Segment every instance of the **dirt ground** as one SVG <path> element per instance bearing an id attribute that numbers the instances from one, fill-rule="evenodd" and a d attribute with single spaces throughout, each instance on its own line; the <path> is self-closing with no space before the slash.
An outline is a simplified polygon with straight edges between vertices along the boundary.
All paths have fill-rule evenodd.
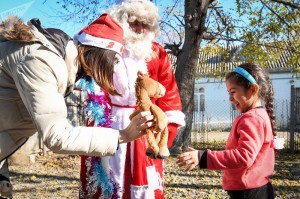
<path id="1" fill-rule="evenodd" d="M 79 175 L 80 159 L 78 156 L 59 155 L 51 153 L 45 156 L 38 156 L 35 163 L 29 163 L 29 161 L 11 160 L 10 170 L 12 175 L 11 181 L 14 187 L 14 199 L 40 199 L 49 198 L 53 199 L 78 198 Z M 219 199 L 228 198 L 227 193 L 222 190 L 221 183 L 222 171 L 212 171 L 196 169 L 190 172 L 185 172 L 175 164 L 176 157 L 172 156 L 165 161 L 165 173 L 164 177 L 165 183 L 165 199 L 179 199 L 183 198 L 192 199 Z M 293 199 L 300 198 L 300 154 L 293 155 L 282 153 L 277 158 L 275 171 L 271 179 L 275 189 L 276 199 Z"/>

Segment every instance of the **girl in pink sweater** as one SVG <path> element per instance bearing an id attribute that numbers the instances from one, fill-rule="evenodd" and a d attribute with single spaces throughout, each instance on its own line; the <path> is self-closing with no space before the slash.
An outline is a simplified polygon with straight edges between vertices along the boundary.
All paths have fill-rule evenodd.
<path id="1" fill-rule="evenodd" d="M 256 64 L 252 63 L 246 63 L 239 66 L 226 75 L 226 85 L 229 95 L 229 100 L 241 114 L 235 120 L 226 144 L 226 149 L 221 151 L 203 150 L 196 150 L 190 147 L 188 152 L 182 153 L 177 158 L 177 164 L 181 167 L 186 167 L 185 171 L 190 171 L 198 165 L 202 169 L 206 168 L 212 170 L 224 170 L 222 187 L 227 191 L 231 199 L 240 199 L 244 198 L 253 199 L 269 199 L 274 198 L 274 192 L 269 177 L 273 174 L 274 168 L 274 136 L 276 135 L 275 126 L 275 118 L 273 110 L 273 91 L 268 72 L 263 68 Z"/>

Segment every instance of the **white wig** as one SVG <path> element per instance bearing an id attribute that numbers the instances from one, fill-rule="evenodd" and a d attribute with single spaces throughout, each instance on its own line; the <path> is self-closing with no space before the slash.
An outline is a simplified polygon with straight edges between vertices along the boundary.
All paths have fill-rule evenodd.
<path id="1" fill-rule="evenodd" d="M 125 32 L 128 27 L 129 29 L 129 22 L 133 22 L 137 20 L 138 21 L 148 25 L 149 27 L 149 31 L 154 32 L 155 36 L 156 37 L 160 36 L 160 31 L 158 23 L 159 19 L 158 9 L 157 8 L 154 3 L 148 0 L 126 0 L 119 4 L 115 5 L 110 8 L 105 12 L 109 13 L 123 28 Z"/>
<path id="2" fill-rule="evenodd" d="M 148 0 L 126 0 L 121 3 L 113 6 L 106 11 L 109 14 L 122 26 L 124 33 L 124 40 L 125 44 L 124 55 L 130 57 L 134 57 L 140 59 L 145 59 L 149 58 L 153 56 L 152 45 L 152 41 L 160 35 L 160 31 L 158 23 L 159 17 L 158 10 L 154 3 Z M 148 26 L 148 31 L 142 34 L 135 33 L 130 27 L 128 23 L 136 21 L 136 20 Z"/>

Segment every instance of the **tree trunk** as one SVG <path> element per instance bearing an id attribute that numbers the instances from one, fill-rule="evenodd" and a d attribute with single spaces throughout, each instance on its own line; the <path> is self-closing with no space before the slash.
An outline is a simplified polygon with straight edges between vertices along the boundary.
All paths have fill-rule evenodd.
<path id="1" fill-rule="evenodd" d="M 205 22 L 207 11 L 209 4 L 213 1 L 205 0 L 185 0 L 185 38 L 183 47 L 177 59 L 177 65 L 175 74 L 179 90 L 182 103 L 182 110 L 185 115 L 186 126 L 182 127 L 178 132 L 176 137 L 170 150 L 172 154 L 177 154 L 183 151 L 186 151 L 188 147 L 191 143 L 191 135 L 193 118 L 194 98 L 194 90 L 195 74 L 198 62 L 199 50 L 200 45 L 205 27 Z"/>

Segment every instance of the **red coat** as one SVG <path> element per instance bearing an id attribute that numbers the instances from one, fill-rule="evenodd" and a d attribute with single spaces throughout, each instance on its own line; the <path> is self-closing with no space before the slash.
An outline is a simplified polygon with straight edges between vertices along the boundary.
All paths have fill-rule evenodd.
<path id="1" fill-rule="evenodd" d="M 153 49 L 155 53 L 159 56 L 154 58 L 149 62 L 147 62 L 148 70 L 151 78 L 161 83 L 165 87 L 167 92 L 164 97 L 157 99 L 151 100 L 158 105 L 163 111 L 167 113 L 168 117 L 168 120 L 171 125 L 169 125 L 169 139 L 168 146 L 171 147 L 173 141 L 176 136 L 177 131 L 177 127 L 184 124 L 181 111 L 182 107 L 178 89 L 176 81 L 172 67 L 171 67 L 169 58 L 166 51 L 162 46 L 157 43 L 153 42 Z M 175 112 L 170 114 L 170 112 Z"/>
<path id="2" fill-rule="evenodd" d="M 233 126 L 227 141 L 226 149 L 222 151 L 215 151 L 207 150 L 207 168 L 214 170 L 224 170 L 223 181 L 223 190 L 240 190 L 256 188 L 264 185 L 269 182 L 269 176 L 273 175 L 274 167 L 274 147 L 272 130 L 269 117 L 265 109 L 261 108 L 255 108 L 237 117 L 233 124 Z"/>

